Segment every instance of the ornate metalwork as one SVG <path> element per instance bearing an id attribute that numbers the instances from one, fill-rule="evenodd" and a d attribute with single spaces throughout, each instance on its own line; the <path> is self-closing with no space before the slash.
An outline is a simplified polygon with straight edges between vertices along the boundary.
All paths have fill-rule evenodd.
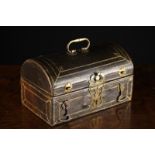
<path id="1" fill-rule="evenodd" d="M 121 69 L 120 67 L 119 74 L 122 78 L 123 75 L 124 77 L 126 73 L 126 68 L 124 67 L 122 67 Z"/>
<path id="2" fill-rule="evenodd" d="M 72 84 L 71 83 L 67 83 L 65 86 L 65 88 L 64 88 L 66 93 L 73 91 L 72 90 Z"/>
<path id="3" fill-rule="evenodd" d="M 100 73 L 95 73 L 90 77 L 89 86 L 89 92 L 91 96 L 91 106 L 89 107 L 93 108 L 91 109 L 96 108 L 102 105 L 103 101 L 102 91 L 103 89 L 103 81 L 104 83 L 103 75 Z"/>

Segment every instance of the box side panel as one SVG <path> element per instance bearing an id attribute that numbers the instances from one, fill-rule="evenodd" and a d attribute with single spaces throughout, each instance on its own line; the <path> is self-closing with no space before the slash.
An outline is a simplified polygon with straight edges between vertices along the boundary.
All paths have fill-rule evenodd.
<path id="1" fill-rule="evenodd" d="M 22 64 L 21 69 L 21 94 L 22 104 L 25 106 L 35 114 L 47 122 L 47 123 L 52 124 L 52 117 L 51 110 L 52 106 L 53 86 L 53 80 L 45 65 L 39 61 L 35 59 L 28 59 Z"/>
<path id="2" fill-rule="evenodd" d="M 126 77 L 103 84 L 100 88 L 95 88 L 97 89 L 92 90 L 89 88 L 87 88 L 77 91 L 63 95 L 59 96 L 53 98 L 53 123 L 56 124 L 69 121 L 80 117 L 86 115 L 105 109 L 109 108 L 116 105 L 126 102 L 131 100 L 132 96 L 133 79 L 133 75 L 131 75 Z"/>
<path id="3" fill-rule="evenodd" d="M 38 61 L 34 59 L 29 59 L 27 60 L 22 64 L 21 69 L 21 78 L 25 80 L 26 81 L 28 81 L 32 85 L 41 89 L 47 93 L 51 94 L 52 96 L 53 90 L 53 80 L 51 76 L 49 75 L 51 75 L 48 71 L 48 70 L 45 65 Z"/>
<path id="4" fill-rule="evenodd" d="M 52 124 L 52 117 L 51 113 L 52 105 L 52 100 L 51 96 L 48 95 L 44 92 L 38 88 L 37 88 L 31 84 L 27 81 L 21 78 L 21 98 L 22 104 L 35 114 L 45 121 L 49 124 Z"/>

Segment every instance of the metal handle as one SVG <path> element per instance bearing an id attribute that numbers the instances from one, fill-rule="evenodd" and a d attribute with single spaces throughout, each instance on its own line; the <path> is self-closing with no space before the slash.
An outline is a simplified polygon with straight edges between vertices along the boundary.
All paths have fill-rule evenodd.
<path id="1" fill-rule="evenodd" d="M 71 41 L 67 44 L 67 50 L 68 54 L 72 55 L 76 55 L 77 54 L 77 50 L 76 49 L 70 50 L 70 45 L 73 43 L 77 43 L 85 41 L 87 41 L 87 46 L 82 48 L 81 51 L 88 51 L 88 50 L 90 46 L 90 42 L 88 38 L 78 38 L 80 39 L 76 39 Z"/>

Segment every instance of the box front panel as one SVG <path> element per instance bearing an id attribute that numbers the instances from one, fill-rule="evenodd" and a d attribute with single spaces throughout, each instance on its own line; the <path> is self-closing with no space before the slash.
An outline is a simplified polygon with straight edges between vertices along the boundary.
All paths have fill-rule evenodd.
<path id="1" fill-rule="evenodd" d="M 131 99 L 132 95 L 133 75 L 126 77 L 103 84 L 101 87 L 98 87 L 94 89 L 87 88 L 77 91 L 70 93 L 66 93 L 65 95 L 61 95 L 53 98 L 53 120 L 54 124 L 57 124 L 71 120 L 91 113 L 96 112 L 100 110 L 105 109 L 124 102 L 132 100 Z"/>

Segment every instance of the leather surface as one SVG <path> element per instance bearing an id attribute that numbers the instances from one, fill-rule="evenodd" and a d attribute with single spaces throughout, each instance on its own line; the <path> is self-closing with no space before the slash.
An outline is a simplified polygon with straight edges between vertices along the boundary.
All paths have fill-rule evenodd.
<path id="1" fill-rule="evenodd" d="M 49 124 L 53 126 L 54 125 L 64 123 L 80 117 L 109 108 L 128 101 L 131 101 L 132 97 L 133 79 L 133 64 L 130 58 L 125 50 L 118 45 L 114 44 L 104 44 L 103 46 L 91 48 L 87 53 L 82 53 L 82 51 L 78 51 L 79 53 L 73 56 L 65 54 L 63 55 L 50 55 L 40 56 L 36 58 L 25 61 L 21 69 L 21 86 L 22 103 L 30 110 Z M 66 86 L 69 82 L 70 86 L 70 90 L 66 92 Z"/>

